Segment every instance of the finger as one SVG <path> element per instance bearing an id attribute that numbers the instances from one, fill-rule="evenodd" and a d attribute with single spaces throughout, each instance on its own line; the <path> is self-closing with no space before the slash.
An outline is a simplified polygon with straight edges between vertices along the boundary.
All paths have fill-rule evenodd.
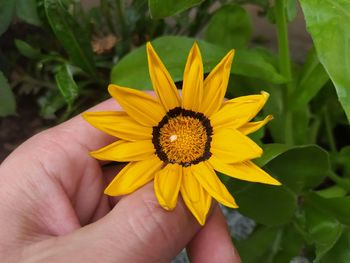
<path id="1" fill-rule="evenodd" d="M 212 216 L 208 220 L 205 226 L 198 232 L 194 238 L 190 243 L 187 249 L 191 262 L 196 263 L 204 263 L 208 262 L 213 263 L 237 263 L 241 262 L 240 258 L 233 245 L 230 235 L 228 231 L 226 222 L 224 217 L 218 205 L 214 210 Z"/>
<path id="2" fill-rule="evenodd" d="M 58 238 L 54 243 L 53 250 L 48 256 L 45 262 L 74 262 L 78 259 L 82 262 L 86 259 L 90 262 L 125 262 L 132 263 L 141 262 L 146 263 L 169 262 L 180 252 L 193 237 L 200 227 L 181 200 L 180 199 L 175 209 L 170 212 L 161 208 L 155 197 L 152 182 L 137 191 L 134 194 L 124 197 L 112 211 L 97 222 L 83 228 L 71 235 Z M 60 257 L 58 260 L 56 256 Z"/>

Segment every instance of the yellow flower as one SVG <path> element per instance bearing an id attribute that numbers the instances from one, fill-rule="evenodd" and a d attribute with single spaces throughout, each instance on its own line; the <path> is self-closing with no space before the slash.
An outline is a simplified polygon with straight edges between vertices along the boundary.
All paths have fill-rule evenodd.
<path id="1" fill-rule="evenodd" d="M 93 126 L 120 139 L 109 145 L 90 154 L 97 159 L 121 162 L 129 162 L 114 179 L 105 190 L 105 194 L 112 196 L 129 194 L 154 179 L 155 194 L 161 206 L 168 211 L 174 209 L 180 192 L 186 205 L 200 224 L 204 225 L 211 203 L 212 197 L 224 205 L 233 208 L 238 207 L 230 193 L 216 175 L 215 170 L 235 178 L 248 181 L 276 185 L 281 184 L 249 160 L 262 156 L 262 149 L 246 135 L 259 129 L 272 119 L 270 115 L 258 122 L 250 122 L 261 109 L 269 97 L 265 91 L 258 95 L 243 96 L 223 102 L 230 74 L 231 65 L 234 54 L 233 50 L 228 53 L 204 80 L 202 58 L 197 44 L 195 43 L 189 53 L 183 77 L 182 97 L 179 93 L 170 75 L 150 43 L 147 43 L 147 49 L 149 72 L 157 99 L 140 91 L 111 84 L 108 89 L 112 97 L 116 99 L 125 111 L 93 112 L 83 114 L 85 119 Z"/>

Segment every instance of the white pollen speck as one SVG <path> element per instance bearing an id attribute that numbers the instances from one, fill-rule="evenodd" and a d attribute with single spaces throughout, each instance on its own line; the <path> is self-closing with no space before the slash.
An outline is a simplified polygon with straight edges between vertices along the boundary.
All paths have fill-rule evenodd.
<path id="1" fill-rule="evenodd" d="M 177 135 L 171 135 L 169 138 L 171 142 L 175 142 L 173 141 L 177 140 Z"/>

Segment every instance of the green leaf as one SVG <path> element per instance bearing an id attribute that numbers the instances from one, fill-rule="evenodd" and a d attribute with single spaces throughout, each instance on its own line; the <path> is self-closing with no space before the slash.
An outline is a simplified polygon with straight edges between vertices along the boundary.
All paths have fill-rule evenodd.
<path id="1" fill-rule="evenodd" d="M 41 108 L 40 110 L 40 114 L 43 118 L 48 119 L 52 119 L 56 118 L 56 112 L 65 106 L 65 101 L 63 97 L 58 90 L 51 90 L 49 91 L 42 97 L 38 101 Z"/>
<path id="2" fill-rule="evenodd" d="M 289 22 L 293 21 L 297 14 L 297 1 L 295 0 L 286 0 L 286 7 L 288 20 Z"/>
<path id="3" fill-rule="evenodd" d="M 237 4 L 230 4 L 222 7 L 217 11 L 213 15 L 209 22 L 205 36 L 205 38 L 208 42 L 222 46 L 226 48 L 238 48 L 245 47 L 250 39 L 251 35 L 252 27 L 250 18 L 247 12 L 244 8 Z"/>
<path id="4" fill-rule="evenodd" d="M 261 227 L 255 231 L 248 239 L 237 242 L 234 243 L 240 255 L 242 262 L 255 263 L 266 262 L 265 259 L 270 256 L 272 244 L 277 240 L 280 240 L 280 237 L 282 229 L 278 227 Z M 252 248 L 254 248 L 254 253 L 252 253 Z"/>
<path id="5" fill-rule="evenodd" d="M 324 263 L 333 263 L 337 262 L 342 263 L 350 262 L 350 249 L 349 251 L 350 243 L 350 230 L 347 228 L 339 239 L 338 241 L 328 253 L 323 257 L 321 262 Z"/>
<path id="6" fill-rule="evenodd" d="M 310 193 L 308 196 L 309 199 L 315 203 L 319 205 L 320 209 L 324 210 L 326 212 L 334 217 L 340 222 L 346 225 L 350 226 L 350 196 L 327 198 L 322 197 L 319 195 L 314 193 Z"/>
<path id="7" fill-rule="evenodd" d="M 349 121 L 350 121 L 350 64 L 350 56 L 348 55 L 350 51 L 349 38 L 350 40 L 350 28 L 348 25 L 350 18 L 350 2 L 347 0 L 301 0 L 301 5 L 304 13 L 308 31 L 309 31 L 315 44 L 319 59 L 336 87 L 338 97 L 347 116 Z"/>
<path id="8" fill-rule="evenodd" d="M 163 18 L 165 17 L 174 15 L 199 4 L 205 0 L 148 0 L 150 12 L 152 18 Z"/>
<path id="9" fill-rule="evenodd" d="M 292 148 L 293 147 L 284 144 L 280 144 L 274 143 L 276 144 L 267 144 L 263 145 L 264 152 L 263 153 L 262 157 L 261 157 L 255 161 L 256 164 L 262 167 L 264 166 L 278 156 Z"/>
<path id="10" fill-rule="evenodd" d="M 59 40 L 69 55 L 71 62 L 78 66 L 86 72 L 95 76 L 96 76 L 96 70 L 93 59 L 93 54 L 91 48 L 89 39 L 87 34 L 80 26 L 77 22 L 67 11 L 62 4 L 60 0 L 44 0 L 45 9 L 48 20 L 52 29 Z"/>
<path id="11" fill-rule="evenodd" d="M 305 64 L 304 64 L 300 78 L 297 84 L 297 88 L 296 90 L 289 100 L 291 105 L 290 105 L 292 109 L 296 109 L 305 107 L 310 101 L 328 81 L 329 77 L 327 73 L 321 63 L 320 63 L 314 48 L 312 48 L 309 52 L 307 56 Z"/>
<path id="12" fill-rule="evenodd" d="M 127 55 L 114 66 L 111 73 L 111 82 L 123 86 L 144 90 L 152 88 L 149 76 L 145 46 L 141 46 Z M 152 44 L 164 63 L 175 82 L 182 80 L 183 73 L 188 53 L 195 40 L 191 38 L 172 36 L 165 36 L 152 41 Z M 278 73 L 276 68 L 259 52 L 252 50 L 239 50 L 235 56 L 231 72 L 236 74 L 263 79 L 276 83 L 281 83 L 286 80 Z M 205 72 L 209 72 L 224 56 L 228 50 L 206 42 L 202 40 L 197 40 L 202 53 Z"/>
<path id="13" fill-rule="evenodd" d="M 38 16 L 36 0 L 16 0 L 16 14 L 19 18 L 28 23 L 33 25 L 40 26 L 41 22 Z"/>
<path id="14" fill-rule="evenodd" d="M 285 185 L 296 193 L 300 193 L 302 190 L 314 188 L 320 184 L 328 174 L 330 167 L 329 158 L 327 152 L 315 145 L 306 145 L 302 146 L 297 146 L 283 153 L 266 165 L 271 175 L 279 179 L 282 184 Z"/>
<path id="15" fill-rule="evenodd" d="M 20 53 L 24 56 L 31 59 L 40 59 L 42 56 L 40 50 L 34 48 L 26 42 L 22 40 L 18 39 L 15 39 L 15 44 Z"/>
<path id="16" fill-rule="evenodd" d="M 12 20 L 15 9 L 15 7 L 16 1 L 12 0 L 1 0 L 0 3 L 0 35 L 1 35 L 6 31 Z"/>
<path id="17" fill-rule="evenodd" d="M 308 234 L 309 241 L 315 244 L 316 250 L 316 261 L 320 260 L 335 244 L 341 235 L 343 231 L 343 226 L 332 216 L 320 209 L 319 206 L 323 206 L 319 203 L 312 202 L 312 201 L 305 198 L 303 206 L 305 215 L 305 227 Z"/>
<path id="18" fill-rule="evenodd" d="M 297 206 L 297 196 L 289 190 L 286 186 L 274 186 L 255 183 L 238 181 L 231 179 L 228 185 L 229 190 L 236 200 L 239 207 L 238 209 L 240 213 L 258 222 L 267 226 L 273 226 L 285 224 L 290 221 L 293 216 Z"/>
<path id="19" fill-rule="evenodd" d="M 4 117 L 10 115 L 12 115 L 16 113 L 16 104 L 15 97 L 7 80 L 3 73 L 0 70 L 0 117 Z"/>
<path id="20" fill-rule="evenodd" d="M 79 93 L 79 89 L 72 76 L 72 74 L 70 70 L 69 65 L 66 64 L 61 66 L 55 76 L 56 83 L 63 97 L 68 105 L 71 106 L 78 95 Z"/>
<path id="21" fill-rule="evenodd" d="M 295 230 L 292 225 L 288 224 L 282 227 L 263 227 L 261 226 L 256 229 L 248 239 L 240 241 L 234 241 L 236 247 L 243 262 L 254 263 L 291 262 L 291 259 L 300 253 L 303 245 L 303 241 L 300 235 Z"/>

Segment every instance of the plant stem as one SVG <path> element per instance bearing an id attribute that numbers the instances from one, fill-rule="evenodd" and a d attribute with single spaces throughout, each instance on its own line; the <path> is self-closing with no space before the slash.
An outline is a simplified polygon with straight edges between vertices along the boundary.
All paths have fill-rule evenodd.
<path id="1" fill-rule="evenodd" d="M 326 107 L 324 111 L 324 119 L 326 131 L 327 136 L 330 149 L 332 153 L 336 153 L 337 152 L 336 143 L 333 135 L 331 121 L 330 122 L 330 117 L 328 111 L 328 107 Z"/>
<path id="2" fill-rule="evenodd" d="M 293 132 L 292 113 L 288 109 L 288 100 L 294 89 L 291 65 L 288 36 L 287 19 L 285 4 L 285 0 L 275 0 L 275 11 L 277 30 L 278 44 L 279 64 L 280 72 L 287 80 L 286 86 L 287 90 L 284 94 L 285 122 L 285 140 L 287 144 L 293 144 Z"/>

